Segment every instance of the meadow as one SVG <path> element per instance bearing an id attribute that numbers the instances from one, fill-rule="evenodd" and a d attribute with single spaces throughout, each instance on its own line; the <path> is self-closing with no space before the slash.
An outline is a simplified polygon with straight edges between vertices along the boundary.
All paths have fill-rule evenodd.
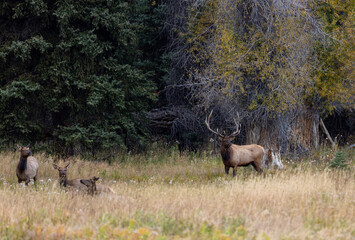
<path id="1" fill-rule="evenodd" d="M 220 156 L 206 153 L 198 154 L 185 154 L 181 157 L 176 149 L 169 150 L 153 150 L 138 155 L 120 154 L 109 163 L 89 161 L 78 158 L 71 159 L 72 164 L 68 171 L 68 178 L 89 178 L 95 176 L 99 177 L 116 192 L 115 194 L 91 196 L 86 194 L 61 190 L 58 183 L 58 173 L 52 166 L 53 161 L 52 157 L 39 153 L 34 153 L 40 164 L 38 184 L 25 187 L 17 183 L 15 171 L 19 156 L 18 152 L 0 152 L 0 239 L 266 239 L 355 239 L 355 191 L 354 150 L 345 150 L 345 160 L 348 165 L 345 170 L 329 168 L 329 162 L 335 158 L 335 151 L 324 149 L 302 158 L 284 158 L 285 170 L 265 170 L 261 177 L 250 167 L 238 169 L 237 177 L 224 176 L 224 168 Z M 59 159 L 57 165 L 64 166 L 63 160 Z"/>

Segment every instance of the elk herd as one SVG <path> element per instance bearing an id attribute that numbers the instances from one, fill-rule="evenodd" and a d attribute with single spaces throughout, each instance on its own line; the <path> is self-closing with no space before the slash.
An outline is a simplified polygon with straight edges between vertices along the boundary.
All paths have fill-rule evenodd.
<path id="1" fill-rule="evenodd" d="M 86 191 L 88 194 L 93 195 L 103 193 L 115 193 L 110 187 L 105 185 L 95 183 L 100 179 L 94 176 L 94 177 L 90 179 L 74 179 L 68 180 L 67 175 L 67 171 L 70 165 L 70 162 L 64 167 L 60 167 L 53 163 L 53 169 L 58 170 L 59 176 L 59 181 L 60 187 L 70 190 L 76 190 L 84 192 Z M 17 165 L 16 173 L 18 180 L 18 184 L 24 181 L 26 185 L 32 180 L 36 183 L 39 165 L 37 159 L 33 157 L 31 152 L 28 146 L 24 147 L 17 145 L 20 152 L 20 159 Z"/>
<path id="2" fill-rule="evenodd" d="M 226 176 L 228 175 L 231 167 L 233 171 L 233 176 L 236 176 L 238 166 L 239 167 L 252 165 L 259 175 L 263 173 L 262 167 L 263 163 L 263 159 L 265 156 L 271 160 L 275 157 L 273 152 L 269 149 L 266 155 L 263 147 L 257 144 L 245 145 L 240 145 L 232 144 L 232 141 L 240 132 L 239 114 L 238 117 L 238 122 L 234 119 L 236 130 L 229 135 L 223 134 L 210 128 L 210 119 L 213 112 L 212 110 L 208 117 L 206 117 L 205 123 L 209 131 L 215 134 L 221 142 L 220 148 L 220 152 L 225 169 Z M 68 168 L 70 167 L 70 163 L 63 167 L 61 167 L 53 163 L 53 168 L 59 172 L 59 183 L 61 188 L 70 189 L 86 192 L 91 195 L 103 193 L 114 193 L 114 191 L 109 187 L 105 185 L 96 183 L 100 178 L 94 177 L 90 179 L 83 179 L 77 178 L 68 180 L 67 175 Z M 31 179 L 36 183 L 39 165 L 37 159 L 33 157 L 29 147 L 22 147 L 18 145 L 17 146 L 20 152 L 20 159 L 17 165 L 16 172 L 19 184 L 24 181 L 27 186 Z M 282 162 L 280 168 L 283 168 Z"/>

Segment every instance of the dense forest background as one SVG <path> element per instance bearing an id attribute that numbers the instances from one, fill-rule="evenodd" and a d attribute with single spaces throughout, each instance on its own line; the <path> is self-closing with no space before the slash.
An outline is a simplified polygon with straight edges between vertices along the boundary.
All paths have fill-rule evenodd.
<path id="1" fill-rule="evenodd" d="M 308 152 L 327 140 L 320 126 L 326 126 L 332 139 L 343 145 L 355 143 L 354 26 L 354 1 L 318 0 L 188 0 L 137 0 L 133 1 L 107 0 L 2 0 L 0 6 L 0 148 L 11 148 L 17 143 L 33 145 L 38 149 L 66 155 L 81 154 L 99 155 L 121 150 L 142 151 L 153 141 L 160 140 L 169 144 L 178 144 L 180 149 L 194 151 L 216 141 L 204 125 L 204 120 L 209 111 L 214 110 L 211 127 L 229 132 L 235 127 L 233 120 L 239 112 L 242 131 L 236 142 L 241 144 L 257 143 L 272 149 L 280 149 L 284 152 Z"/>

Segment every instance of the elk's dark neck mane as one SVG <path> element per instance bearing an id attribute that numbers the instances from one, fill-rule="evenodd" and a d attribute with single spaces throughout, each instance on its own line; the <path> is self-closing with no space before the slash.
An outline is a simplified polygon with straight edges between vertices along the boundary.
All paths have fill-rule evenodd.
<path id="1" fill-rule="evenodd" d="M 22 157 L 21 155 L 20 159 L 19 164 L 18 162 L 17 169 L 20 171 L 18 172 L 22 172 L 26 169 L 27 165 L 27 157 Z"/>
<path id="2" fill-rule="evenodd" d="M 221 154 L 223 162 L 225 162 L 225 163 L 230 161 L 231 153 L 231 149 L 229 145 L 227 149 L 226 147 L 221 147 Z"/>
<path id="3" fill-rule="evenodd" d="M 67 186 L 67 176 L 65 175 L 66 176 L 61 176 L 60 179 L 60 186 L 65 187 Z"/>

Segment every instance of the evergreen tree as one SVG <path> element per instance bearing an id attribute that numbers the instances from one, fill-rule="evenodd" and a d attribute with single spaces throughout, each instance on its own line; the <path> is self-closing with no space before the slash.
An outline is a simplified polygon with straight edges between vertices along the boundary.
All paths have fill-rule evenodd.
<path id="1" fill-rule="evenodd" d="M 94 152 L 116 146 L 139 146 L 144 143 L 146 134 L 143 115 L 155 100 L 156 81 L 163 75 L 156 76 L 154 69 L 148 67 L 150 59 L 145 61 L 144 49 L 139 48 L 149 27 L 138 21 L 139 17 L 143 18 L 151 12 L 143 11 L 139 4 L 144 1 L 131 2 L 127 1 L 93 0 L 89 1 L 77 0 L 32 0 L 20 1 L 6 0 L 0 3 L 0 83 L 0 138 L 3 143 L 11 143 L 18 141 L 25 143 L 45 142 L 55 144 L 59 151 L 71 149 L 75 146 L 81 146 Z"/>

